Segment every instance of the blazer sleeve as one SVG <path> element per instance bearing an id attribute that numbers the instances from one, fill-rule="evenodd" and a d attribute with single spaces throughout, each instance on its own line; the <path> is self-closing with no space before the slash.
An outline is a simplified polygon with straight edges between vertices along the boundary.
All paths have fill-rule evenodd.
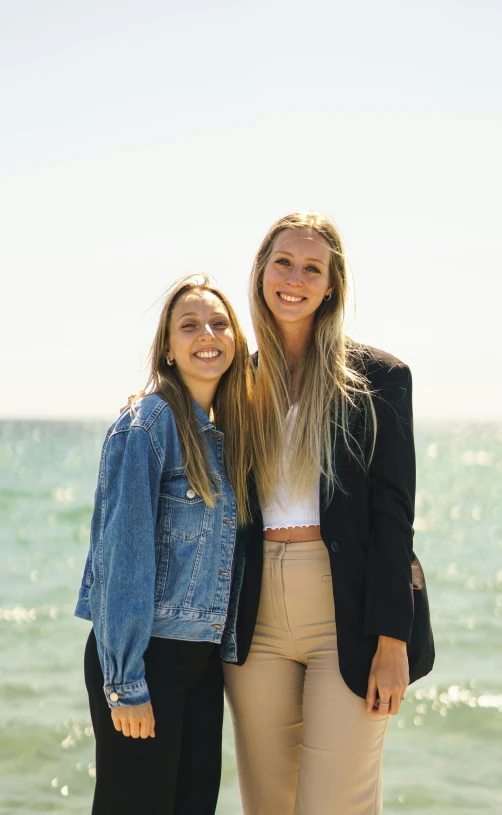
<path id="1" fill-rule="evenodd" d="M 413 551 L 413 529 L 416 477 L 412 408 L 412 383 L 410 369 L 403 363 L 398 362 L 392 366 L 382 365 L 369 378 L 374 391 L 373 401 L 377 420 L 376 444 L 369 471 L 370 505 L 370 542 L 366 578 L 365 633 L 392 637 L 409 643 L 413 624 L 413 593 L 411 564 Z"/>

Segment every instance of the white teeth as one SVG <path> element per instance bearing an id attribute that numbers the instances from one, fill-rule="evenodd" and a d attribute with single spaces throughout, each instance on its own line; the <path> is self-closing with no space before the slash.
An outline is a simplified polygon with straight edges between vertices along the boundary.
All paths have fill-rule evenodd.
<path id="1" fill-rule="evenodd" d="M 296 297 L 282 293 L 278 293 L 280 298 L 286 300 L 284 301 L 296 303 L 300 302 L 305 298 L 301 297 Z"/>
<path id="2" fill-rule="evenodd" d="M 211 351 L 207 350 L 209 351 L 201 351 L 196 353 L 195 356 L 202 358 L 208 359 L 213 358 L 219 356 L 219 352 L 215 350 Z"/>

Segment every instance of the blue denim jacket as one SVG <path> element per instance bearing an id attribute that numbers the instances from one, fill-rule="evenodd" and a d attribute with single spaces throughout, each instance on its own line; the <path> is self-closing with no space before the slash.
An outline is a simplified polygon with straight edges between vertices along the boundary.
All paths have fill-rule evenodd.
<path id="1" fill-rule="evenodd" d="M 220 486 L 215 508 L 211 508 L 192 489 L 186 478 L 175 420 L 168 404 L 157 395 L 149 395 L 136 403 L 136 412 L 126 410 L 108 431 L 102 452 L 91 527 L 91 541 L 75 615 L 93 621 L 105 683 L 104 690 L 109 706 L 139 705 L 150 700 L 145 677 L 143 656 L 151 636 L 175 639 L 221 643 L 220 656 L 230 662 L 238 661 L 235 629 L 237 608 L 244 567 L 238 544 L 236 502 L 225 473 L 223 461 L 223 434 L 217 430 L 197 403 L 193 406 L 207 445 L 209 459 Z"/>

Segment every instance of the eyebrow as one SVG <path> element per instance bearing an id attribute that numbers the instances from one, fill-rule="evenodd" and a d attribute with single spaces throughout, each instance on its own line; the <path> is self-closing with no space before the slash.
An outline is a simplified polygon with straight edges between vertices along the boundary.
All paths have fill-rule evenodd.
<path id="1" fill-rule="evenodd" d="M 293 254 L 286 251 L 280 249 L 276 249 L 272 254 L 281 254 L 286 255 L 289 257 L 294 257 L 294 255 Z M 327 264 L 323 261 L 321 259 L 315 258 L 306 258 L 306 261 L 311 262 L 315 262 L 326 266 Z"/>
<path id="2" fill-rule="evenodd" d="M 198 313 L 196 312 L 185 312 L 178 318 L 178 322 L 188 316 L 192 316 L 199 317 Z M 227 314 L 225 312 L 221 311 L 213 311 L 210 315 L 210 317 L 219 316 L 223 316 L 227 318 Z"/>

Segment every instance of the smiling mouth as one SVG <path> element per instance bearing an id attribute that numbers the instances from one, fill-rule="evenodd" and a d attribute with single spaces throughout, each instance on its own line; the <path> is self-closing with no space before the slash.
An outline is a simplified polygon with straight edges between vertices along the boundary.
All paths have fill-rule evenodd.
<path id="1" fill-rule="evenodd" d="M 193 355 L 199 359 L 207 360 L 211 360 L 215 359 L 221 355 L 221 352 L 217 350 L 200 350 Z"/>
<path id="2" fill-rule="evenodd" d="M 305 297 L 295 296 L 280 292 L 278 292 L 278 296 L 281 301 L 289 303 L 295 303 L 293 304 L 299 303 L 306 299 Z"/>

